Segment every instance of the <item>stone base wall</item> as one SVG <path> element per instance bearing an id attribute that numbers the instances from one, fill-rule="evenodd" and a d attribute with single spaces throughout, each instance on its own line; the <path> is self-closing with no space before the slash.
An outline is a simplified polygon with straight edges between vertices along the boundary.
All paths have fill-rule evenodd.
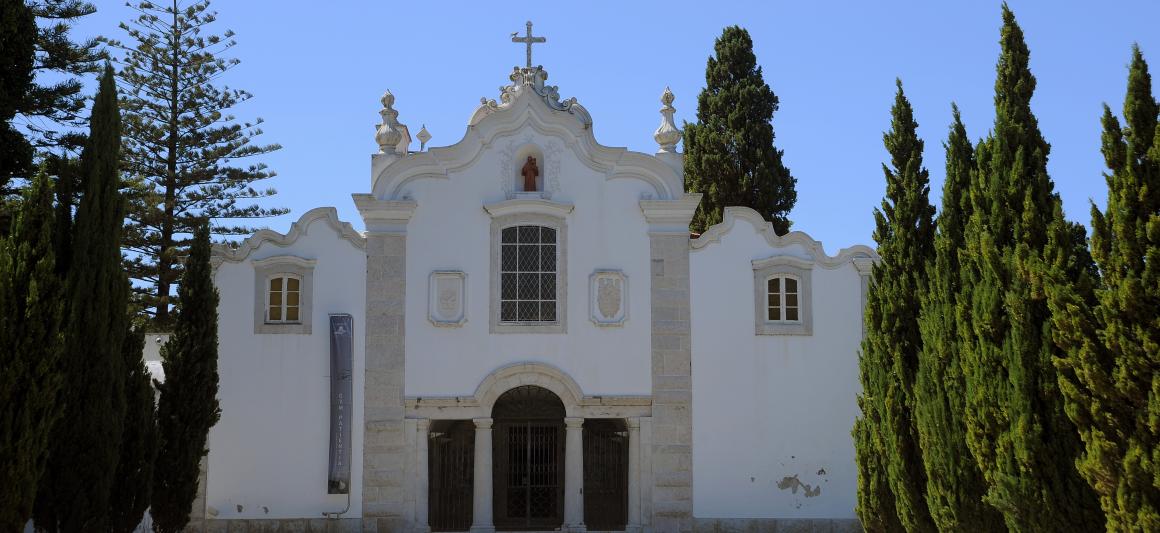
<path id="1" fill-rule="evenodd" d="M 695 523 L 695 531 L 699 533 L 861 533 L 863 529 L 858 519 L 779 519 L 761 518 L 739 519 L 705 518 L 696 518 Z"/>

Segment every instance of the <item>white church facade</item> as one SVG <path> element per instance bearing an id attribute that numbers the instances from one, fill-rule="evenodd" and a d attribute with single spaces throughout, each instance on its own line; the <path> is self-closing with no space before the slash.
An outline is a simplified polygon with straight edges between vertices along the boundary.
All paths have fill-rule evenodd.
<path id="1" fill-rule="evenodd" d="M 859 245 L 831 255 L 802 231 L 778 237 L 757 212 L 729 207 L 721 223 L 694 237 L 687 229 L 701 195 L 685 192 L 671 92 L 665 91 L 655 155 L 602 146 L 594 137 L 591 114 L 574 99 L 562 100 L 529 58 L 527 67 L 514 69 L 498 100 L 483 100 L 470 117 L 465 135 L 454 145 L 415 151 L 390 94 L 384 95 L 369 192 L 353 194 L 366 231 L 357 231 L 327 206 L 307 212 L 285 233 L 263 230 L 236 246 L 215 249 L 215 282 L 221 296 L 219 311 L 221 420 L 213 429 L 191 531 L 677 531 L 860 530 L 855 515 L 856 474 L 850 429 L 858 412 L 858 353 L 865 293 L 875 252 Z"/>

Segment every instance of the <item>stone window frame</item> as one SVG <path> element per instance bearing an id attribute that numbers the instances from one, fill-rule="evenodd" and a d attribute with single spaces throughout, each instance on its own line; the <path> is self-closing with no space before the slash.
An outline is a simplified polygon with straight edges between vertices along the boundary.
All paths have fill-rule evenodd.
<path id="1" fill-rule="evenodd" d="M 807 336 L 812 335 L 812 274 L 814 262 L 791 256 L 775 256 L 766 259 L 754 260 L 752 264 L 754 275 L 754 315 L 756 335 L 796 335 Z M 792 322 L 783 320 L 773 321 L 768 319 L 768 280 L 776 276 L 794 277 L 798 280 L 799 320 Z"/>
<path id="2" fill-rule="evenodd" d="M 512 213 L 492 217 L 490 236 L 490 261 L 491 265 L 490 282 L 490 333 L 562 334 L 567 332 L 567 228 L 565 218 L 539 213 Z M 556 232 L 556 247 L 557 251 L 556 270 L 556 301 L 557 309 L 555 322 L 500 322 L 501 233 L 504 228 L 520 225 L 533 225 L 553 228 Z"/>
<path id="3" fill-rule="evenodd" d="M 316 260 L 287 255 L 283 255 L 252 261 L 255 275 L 254 310 L 254 334 L 311 334 L 313 318 L 313 279 Z M 266 318 L 269 281 L 272 277 L 286 275 L 294 276 L 300 279 L 299 322 L 268 322 Z"/>

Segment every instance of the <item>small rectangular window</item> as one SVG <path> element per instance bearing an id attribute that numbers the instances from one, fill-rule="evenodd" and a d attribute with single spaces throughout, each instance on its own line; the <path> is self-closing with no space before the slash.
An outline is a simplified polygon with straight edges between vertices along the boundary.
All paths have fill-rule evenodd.
<path id="1" fill-rule="evenodd" d="M 277 275 L 269 278 L 269 289 L 267 293 L 267 323 L 295 323 L 300 322 L 301 296 L 301 279 L 288 275 Z"/>
<path id="2" fill-rule="evenodd" d="M 784 275 L 770 277 L 767 281 L 767 320 L 779 322 L 799 322 L 799 283 L 796 278 Z"/>

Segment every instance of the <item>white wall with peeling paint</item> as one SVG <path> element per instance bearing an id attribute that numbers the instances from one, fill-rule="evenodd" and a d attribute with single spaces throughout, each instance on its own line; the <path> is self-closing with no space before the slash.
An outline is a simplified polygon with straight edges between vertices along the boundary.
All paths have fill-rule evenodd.
<path id="1" fill-rule="evenodd" d="M 336 232 L 323 217 L 306 222 L 304 230 L 289 246 L 265 241 L 240 262 L 226 261 L 215 270 L 215 283 L 219 292 L 219 360 L 221 419 L 210 432 L 206 503 L 212 519 L 322 517 L 323 512 L 340 512 L 348 503 L 345 495 L 327 495 L 330 422 L 330 347 L 328 314 L 349 312 L 354 318 L 353 355 L 353 421 L 362 421 L 363 398 L 366 268 L 366 253 Z M 285 254 L 315 261 L 311 334 L 255 334 L 255 271 L 252 261 Z M 351 443 L 352 482 L 349 517 L 361 516 L 363 423 L 353 423 Z"/>
<path id="2" fill-rule="evenodd" d="M 692 339 L 694 515 L 699 518 L 730 518 L 831 519 L 854 518 L 857 477 L 850 431 L 858 411 L 858 353 L 862 324 L 861 278 L 852 258 L 872 258 L 873 252 L 863 247 L 850 248 L 833 258 L 820 254 L 821 246 L 800 234 L 798 239 L 771 239 L 756 212 L 736 210 L 736 217 L 727 217 L 727 223 L 701 237 L 716 242 L 695 244 L 690 258 Z M 809 335 L 755 335 L 755 288 L 752 261 L 787 254 L 814 262 L 812 277 L 813 332 Z"/>

